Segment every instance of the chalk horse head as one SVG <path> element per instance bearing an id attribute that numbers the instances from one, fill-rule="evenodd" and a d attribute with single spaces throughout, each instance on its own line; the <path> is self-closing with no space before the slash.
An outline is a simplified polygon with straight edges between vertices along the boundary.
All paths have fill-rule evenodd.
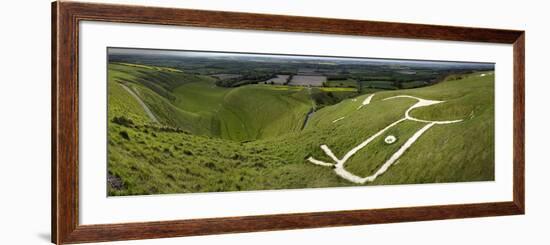
<path id="1" fill-rule="evenodd" d="M 386 100 L 390 100 L 400 98 L 404 98 L 415 99 L 417 102 L 409 107 L 405 112 L 402 118 L 391 123 L 384 128 L 373 134 L 361 143 L 350 150 L 343 156 L 339 158 L 334 154 L 328 146 L 323 144 L 320 147 L 323 151 L 333 162 L 326 162 L 310 157 L 306 160 L 316 165 L 332 167 L 337 175 L 353 183 L 362 184 L 373 181 L 379 176 L 388 170 L 416 141 L 419 138 L 434 125 L 438 125 L 458 123 L 464 120 L 436 121 L 421 119 L 411 116 L 410 112 L 416 108 L 425 107 L 445 102 L 444 101 L 430 100 L 408 95 L 399 95 L 383 99 Z M 358 176 L 350 172 L 345 169 L 345 163 L 354 155 L 374 140 L 384 134 L 386 131 L 407 120 L 425 123 L 423 127 L 418 130 L 402 144 L 402 146 L 387 159 L 375 173 L 369 176 L 363 177 Z M 374 93 L 368 97 L 358 109 L 368 105 L 374 95 Z M 388 143 L 393 143 L 395 141 L 395 137 L 389 136 L 384 140 Z"/>

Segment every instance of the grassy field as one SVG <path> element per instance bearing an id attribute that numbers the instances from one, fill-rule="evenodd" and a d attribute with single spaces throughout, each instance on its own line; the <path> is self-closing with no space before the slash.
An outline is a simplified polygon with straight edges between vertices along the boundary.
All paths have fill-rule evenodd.
<path id="1" fill-rule="evenodd" d="M 355 88 L 359 88 L 359 85 L 357 81 L 352 79 L 347 79 L 345 80 L 331 80 L 327 81 L 327 85 L 330 87 L 344 87 Z"/>
<path id="2" fill-rule="evenodd" d="M 272 85 L 248 85 L 232 88 L 216 87 L 214 77 L 190 74 L 176 69 L 119 63 L 110 63 L 109 67 L 108 184 L 109 195 L 137 195 L 175 193 L 353 186 L 354 184 L 334 174 L 331 168 L 314 165 L 304 160 L 310 156 L 330 162 L 319 146 L 326 143 L 338 157 L 377 131 L 403 116 L 404 111 L 416 101 L 407 98 L 382 100 L 391 96 L 403 94 L 447 102 L 417 109 L 411 113 L 416 117 L 429 120 L 444 120 L 465 119 L 460 123 L 435 126 L 424 134 L 386 173 L 366 185 L 429 183 L 494 180 L 494 75 L 491 71 L 482 76 L 478 73 L 449 78 L 435 85 L 421 88 L 377 92 L 368 106 L 357 109 L 369 94 L 358 94 L 356 88 L 312 88 Z M 372 174 L 404 141 L 424 124 L 410 121 L 394 128 L 367 146 L 346 163 L 346 170 L 362 176 Z M 158 119 L 158 123 L 151 120 L 140 103 L 120 85 L 131 88 Z M 384 136 L 394 134 L 398 140 L 389 146 L 383 142 Z M 312 109 L 306 127 L 302 128 Z"/>

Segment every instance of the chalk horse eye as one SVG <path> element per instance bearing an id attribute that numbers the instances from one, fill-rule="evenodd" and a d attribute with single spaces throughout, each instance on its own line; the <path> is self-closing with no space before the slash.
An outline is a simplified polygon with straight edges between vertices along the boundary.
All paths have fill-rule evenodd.
<path id="1" fill-rule="evenodd" d="M 388 136 L 384 139 L 384 142 L 387 144 L 392 144 L 396 141 L 396 137 L 392 135 L 390 135 Z"/>

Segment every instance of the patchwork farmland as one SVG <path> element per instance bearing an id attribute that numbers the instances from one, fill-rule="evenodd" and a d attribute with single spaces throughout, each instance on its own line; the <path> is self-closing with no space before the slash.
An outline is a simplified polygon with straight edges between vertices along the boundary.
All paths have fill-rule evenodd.
<path id="1" fill-rule="evenodd" d="M 272 78 L 260 84 L 267 84 L 284 85 L 288 84 L 291 78 L 291 76 L 289 75 L 276 75 L 276 77 L 274 78 Z"/>
<path id="2" fill-rule="evenodd" d="M 327 80 L 328 79 L 324 76 L 306 75 L 294 75 L 288 85 L 295 86 L 304 86 L 321 87 L 324 85 Z"/>

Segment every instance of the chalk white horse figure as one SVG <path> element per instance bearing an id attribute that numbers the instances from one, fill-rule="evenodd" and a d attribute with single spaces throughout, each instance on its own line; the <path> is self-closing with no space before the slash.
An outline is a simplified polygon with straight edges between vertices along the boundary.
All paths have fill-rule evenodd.
<path id="1" fill-rule="evenodd" d="M 322 166 L 333 167 L 336 174 L 345 179 L 353 183 L 362 184 L 366 182 L 372 182 L 379 176 L 388 170 L 404 153 L 418 138 L 434 125 L 439 124 L 450 124 L 463 121 L 464 120 L 440 121 L 436 121 L 424 120 L 412 117 L 410 113 L 413 109 L 441 103 L 445 101 L 428 100 L 408 95 L 400 95 L 398 96 L 390 97 L 383 100 L 388 100 L 398 98 L 409 98 L 416 99 L 417 103 L 414 104 L 406 110 L 404 117 L 390 124 L 367 139 L 349 151 L 341 158 L 336 157 L 327 145 L 321 145 L 320 147 L 328 157 L 332 159 L 335 163 L 329 163 L 318 160 L 310 156 L 307 160 L 314 164 Z M 389 129 L 406 120 L 409 120 L 426 123 L 427 124 L 416 132 L 372 175 L 365 177 L 361 177 L 347 171 L 344 167 L 345 163 L 355 154 Z M 367 98 L 363 104 L 357 109 L 359 109 L 369 103 L 374 94 Z"/>

